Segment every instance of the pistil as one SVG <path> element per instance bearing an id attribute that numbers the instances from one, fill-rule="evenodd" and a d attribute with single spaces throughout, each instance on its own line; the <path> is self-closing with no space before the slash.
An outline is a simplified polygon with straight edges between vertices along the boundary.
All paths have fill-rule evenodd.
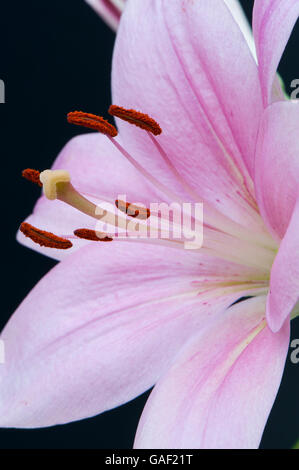
<path id="1" fill-rule="evenodd" d="M 118 228 L 125 229 L 128 227 L 128 220 L 124 217 L 115 214 L 95 204 L 90 201 L 77 191 L 71 183 L 69 173 L 64 170 L 46 170 L 40 174 L 40 180 L 42 181 L 44 193 L 47 198 L 51 200 L 57 199 L 73 207 L 83 213 L 93 218 L 104 222 L 110 225 Z M 131 221 L 130 224 L 130 230 L 133 231 L 136 229 L 138 233 L 146 235 L 148 232 L 148 227 L 137 222 Z M 134 213 L 137 210 L 141 212 L 142 208 L 135 206 Z"/>

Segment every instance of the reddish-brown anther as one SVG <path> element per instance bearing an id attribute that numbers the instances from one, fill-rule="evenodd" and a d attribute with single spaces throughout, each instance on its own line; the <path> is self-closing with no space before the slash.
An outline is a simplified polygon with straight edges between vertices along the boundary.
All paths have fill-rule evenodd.
<path id="1" fill-rule="evenodd" d="M 156 136 L 162 133 L 162 130 L 158 123 L 152 118 L 146 114 L 137 111 L 133 109 L 126 109 L 122 107 L 114 105 L 111 105 L 109 109 L 109 114 L 115 117 L 117 117 L 132 124 L 133 124 L 142 129 L 150 132 Z"/>
<path id="2" fill-rule="evenodd" d="M 71 112 L 67 115 L 67 119 L 69 123 L 85 127 L 90 128 L 108 136 L 113 137 L 117 136 L 118 133 L 115 127 L 102 117 L 93 114 L 87 113 L 80 111 Z"/>
<path id="3" fill-rule="evenodd" d="M 116 207 L 122 212 L 126 214 L 131 217 L 140 219 L 145 220 L 149 218 L 150 216 L 150 209 L 149 209 L 134 205 L 130 203 L 124 203 L 126 202 L 120 200 L 116 200 L 115 203 Z"/>
<path id="4" fill-rule="evenodd" d="M 37 228 L 28 223 L 23 222 L 20 227 L 20 231 L 27 237 L 28 237 L 33 241 L 43 247 L 53 248 L 60 249 L 68 249 L 72 247 L 72 243 L 68 240 L 58 236 L 50 232 L 45 231 Z"/>
<path id="5" fill-rule="evenodd" d="M 98 232 L 94 230 L 88 229 L 78 229 L 74 231 L 74 234 L 78 237 L 82 239 L 93 241 L 108 242 L 113 241 L 113 238 L 109 237 L 109 236 L 102 232 Z"/>
<path id="6" fill-rule="evenodd" d="M 29 181 L 34 183 L 42 187 L 42 184 L 40 180 L 40 172 L 36 170 L 27 168 L 29 169 L 22 170 L 22 176 Z"/>

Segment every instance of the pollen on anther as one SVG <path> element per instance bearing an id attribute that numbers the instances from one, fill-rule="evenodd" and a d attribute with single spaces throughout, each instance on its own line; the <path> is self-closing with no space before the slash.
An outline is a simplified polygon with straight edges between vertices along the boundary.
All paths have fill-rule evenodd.
<path id="1" fill-rule="evenodd" d="M 111 116 L 117 117 L 129 123 L 133 124 L 142 129 L 150 132 L 156 136 L 162 133 L 162 130 L 159 124 L 152 118 L 148 115 L 140 112 L 133 109 L 127 109 L 119 106 L 111 105 L 108 112 Z"/>
<path id="2" fill-rule="evenodd" d="M 72 243 L 68 240 L 64 238 L 58 236 L 50 232 L 45 231 L 37 228 L 26 222 L 23 222 L 20 227 L 20 231 L 27 237 L 31 239 L 34 242 L 38 244 L 43 247 L 61 249 L 68 249 L 72 247 Z"/>
<path id="3" fill-rule="evenodd" d="M 112 238 L 103 232 L 99 232 L 94 230 L 88 229 L 78 229 L 74 231 L 74 235 L 75 235 L 79 238 L 91 241 L 109 242 L 114 240 Z"/>
<path id="4" fill-rule="evenodd" d="M 144 220 L 148 219 L 150 216 L 150 209 L 132 204 L 128 202 L 128 203 L 125 202 L 120 200 L 116 200 L 115 203 L 116 207 L 122 212 L 133 218 L 136 218 Z"/>
<path id="5" fill-rule="evenodd" d="M 81 111 L 70 112 L 67 116 L 67 119 L 69 123 L 89 128 L 97 131 L 108 136 L 113 137 L 117 136 L 118 133 L 116 128 L 106 120 L 102 117 L 90 113 L 86 113 Z"/>
<path id="6" fill-rule="evenodd" d="M 29 181 L 34 183 L 42 187 L 42 184 L 40 180 L 40 172 L 36 170 L 27 168 L 29 169 L 22 170 L 22 176 Z"/>

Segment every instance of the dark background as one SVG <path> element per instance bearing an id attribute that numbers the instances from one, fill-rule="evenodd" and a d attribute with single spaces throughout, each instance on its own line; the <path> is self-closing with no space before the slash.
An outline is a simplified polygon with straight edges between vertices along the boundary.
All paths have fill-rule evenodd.
<path id="1" fill-rule="evenodd" d="M 40 169 L 49 168 L 62 147 L 78 130 L 67 124 L 65 117 L 70 110 L 81 109 L 103 115 L 110 104 L 110 72 L 112 52 L 115 35 L 82 0 L 52 0 L 48 3 L 37 0 L 2 3 L 0 22 L 1 51 L 0 78 L 6 83 L 6 104 L 0 105 L 0 116 L 2 179 L 1 183 L 2 211 L 2 305 L 0 317 L 0 331 L 22 299 L 55 262 L 17 244 L 15 240 L 15 234 L 19 225 L 30 212 L 37 198 L 38 190 L 21 178 L 21 170 L 28 167 Z M 147 396 L 146 393 L 129 404 L 91 419 L 52 428 L 32 430 L 0 430 L 0 449 L 30 448 L 86 448 L 132 448 L 135 430 Z M 298 372 L 299 364 L 295 365 L 288 358 L 281 388 L 265 431 L 262 443 L 262 448 L 291 448 L 299 437 L 299 407 L 297 398 L 299 394 Z M 280 72 L 286 84 L 287 91 L 292 80 L 299 77 L 299 62 L 298 58 L 299 30 L 297 26 L 281 63 Z M 299 321 L 293 324 L 292 338 L 299 338 Z M 249 17 L 253 1 L 243 0 L 243 4 Z"/>

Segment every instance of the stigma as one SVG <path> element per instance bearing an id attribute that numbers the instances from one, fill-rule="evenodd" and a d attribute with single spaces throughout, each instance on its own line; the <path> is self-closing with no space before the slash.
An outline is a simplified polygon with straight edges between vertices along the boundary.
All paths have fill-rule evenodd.
<path id="1" fill-rule="evenodd" d="M 58 198 L 59 191 L 63 190 L 70 182 L 70 176 L 68 172 L 64 170 L 46 170 L 41 173 L 39 177 L 42 184 L 44 193 L 48 200 L 54 200 Z"/>

